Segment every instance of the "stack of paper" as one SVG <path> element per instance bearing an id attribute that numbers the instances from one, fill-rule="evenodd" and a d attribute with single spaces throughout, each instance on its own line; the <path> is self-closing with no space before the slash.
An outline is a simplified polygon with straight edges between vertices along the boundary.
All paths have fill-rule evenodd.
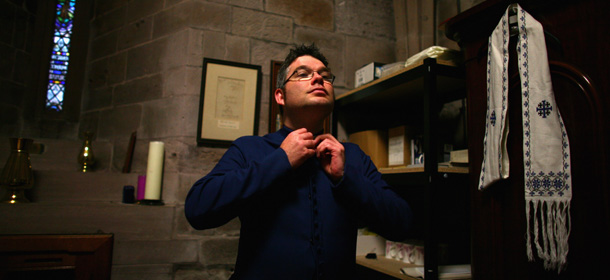
<path id="1" fill-rule="evenodd" d="M 460 54 L 458 51 L 449 49 L 449 48 L 438 46 L 432 46 L 408 58 L 405 64 L 405 68 L 407 68 L 422 61 L 427 58 L 436 58 L 440 60 L 447 61 L 452 61 L 456 60 L 460 58 Z"/>

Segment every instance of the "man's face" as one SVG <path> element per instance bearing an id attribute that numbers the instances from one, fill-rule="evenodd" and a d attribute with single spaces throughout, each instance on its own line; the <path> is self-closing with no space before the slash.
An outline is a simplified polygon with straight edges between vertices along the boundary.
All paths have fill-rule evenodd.
<path id="1" fill-rule="evenodd" d="M 279 105 L 284 105 L 285 110 L 298 109 L 302 109 L 313 106 L 319 109 L 323 108 L 328 110 L 328 112 L 332 111 L 332 107 L 334 103 L 334 89 L 332 84 L 324 81 L 323 77 L 318 72 L 329 71 L 320 60 L 308 55 L 299 57 L 291 63 L 288 69 L 287 75 L 290 76 L 296 71 L 314 71 L 313 76 L 310 80 L 292 80 L 297 76 L 295 75 L 285 85 L 282 101 L 277 100 Z"/>

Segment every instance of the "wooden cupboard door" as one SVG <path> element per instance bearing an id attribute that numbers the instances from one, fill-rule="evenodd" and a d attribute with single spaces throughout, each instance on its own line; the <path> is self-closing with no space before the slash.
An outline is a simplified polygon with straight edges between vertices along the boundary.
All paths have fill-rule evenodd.
<path id="1" fill-rule="evenodd" d="M 468 132 L 470 167 L 471 171 L 470 182 L 472 217 L 472 262 L 474 279 L 595 279 L 597 274 L 606 266 L 606 253 L 610 250 L 610 181 L 607 174 L 610 169 L 609 146 L 610 72 L 610 41 L 601 26 L 608 26 L 610 18 L 602 12 L 610 8 L 610 2 L 604 1 L 586 0 L 582 1 L 560 1 L 550 4 L 543 1 L 523 2 L 521 6 L 543 24 L 547 38 L 547 48 L 556 101 L 565 124 L 570 142 L 572 167 L 573 195 L 571 206 L 571 228 L 567 269 L 558 275 L 556 271 L 545 271 L 542 261 L 528 262 L 525 250 L 526 223 L 523 178 L 521 93 L 513 41 L 511 47 L 509 105 L 509 130 L 508 146 L 510 158 L 510 177 L 491 186 L 484 191 L 477 191 L 478 180 L 481 168 L 486 108 L 486 65 L 487 38 L 510 1 L 487 1 L 480 6 L 457 17 L 451 23 L 465 54 L 465 64 L 468 87 Z"/>

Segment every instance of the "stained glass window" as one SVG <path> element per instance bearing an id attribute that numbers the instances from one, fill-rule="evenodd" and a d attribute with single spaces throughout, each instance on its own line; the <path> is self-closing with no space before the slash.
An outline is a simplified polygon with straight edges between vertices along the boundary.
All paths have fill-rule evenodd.
<path id="1" fill-rule="evenodd" d="M 66 79 L 68 68 L 70 54 L 69 50 L 72 32 L 76 0 L 57 0 L 53 47 L 51 57 L 49 72 L 49 82 L 47 87 L 46 108 L 57 111 L 62 111 L 63 107 Z"/>

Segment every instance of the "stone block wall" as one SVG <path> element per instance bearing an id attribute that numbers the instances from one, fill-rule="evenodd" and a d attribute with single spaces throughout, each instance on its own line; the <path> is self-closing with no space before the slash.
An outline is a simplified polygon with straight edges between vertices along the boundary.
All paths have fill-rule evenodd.
<path id="1" fill-rule="evenodd" d="M 2 26 L 0 30 L 0 51 L 2 55 L 0 58 L 0 89 L 2 87 L 0 105 L 0 135 L 7 135 L 16 134 L 19 130 L 22 123 L 21 112 L 23 112 L 25 105 L 28 101 L 25 94 L 27 90 L 27 78 L 31 72 L 30 65 L 32 61 L 32 44 L 29 39 L 34 33 L 33 23 L 35 19 L 27 7 L 19 7 L 7 0 L 1 0 L 0 19 Z"/>
<path id="2" fill-rule="evenodd" d="M 193 183 L 212 169 L 224 152 L 223 148 L 196 146 L 202 66 L 204 57 L 258 65 L 262 67 L 263 80 L 258 134 L 266 134 L 268 125 L 270 65 L 272 60 L 282 60 L 294 43 L 316 43 L 326 55 L 337 78 L 336 82 L 337 94 L 353 88 L 353 74 L 356 69 L 370 61 L 393 62 L 395 58 L 392 1 L 349 1 L 315 0 L 301 3 L 283 0 L 236 0 L 214 1 L 192 0 L 101 0 L 94 2 L 94 14 L 91 23 L 86 86 L 83 90 L 81 114 L 78 132 L 57 139 L 35 138 L 35 142 L 44 145 L 44 152 L 31 155 L 37 185 L 27 194 L 35 202 L 25 205 L 0 205 L 0 234 L 53 233 L 84 233 L 105 232 L 115 234 L 112 279 L 228 279 L 235 263 L 240 225 L 237 219 L 219 228 L 201 231 L 193 230 L 183 216 L 184 198 Z M 165 159 L 162 196 L 165 206 L 147 206 L 121 203 L 123 185 L 137 185 L 137 176 L 146 173 L 148 143 L 152 140 L 165 142 Z M 95 131 L 93 147 L 98 162 L 93 173 L 81 173 L 77 171 L 76 157 L 82 144 L 77 134 L 84 131 Z M 121 173 L 132 132 L 138 133 L 130 174 Z M 0 165 L 9 156 L 8 141 L 0 139 Z"/>

